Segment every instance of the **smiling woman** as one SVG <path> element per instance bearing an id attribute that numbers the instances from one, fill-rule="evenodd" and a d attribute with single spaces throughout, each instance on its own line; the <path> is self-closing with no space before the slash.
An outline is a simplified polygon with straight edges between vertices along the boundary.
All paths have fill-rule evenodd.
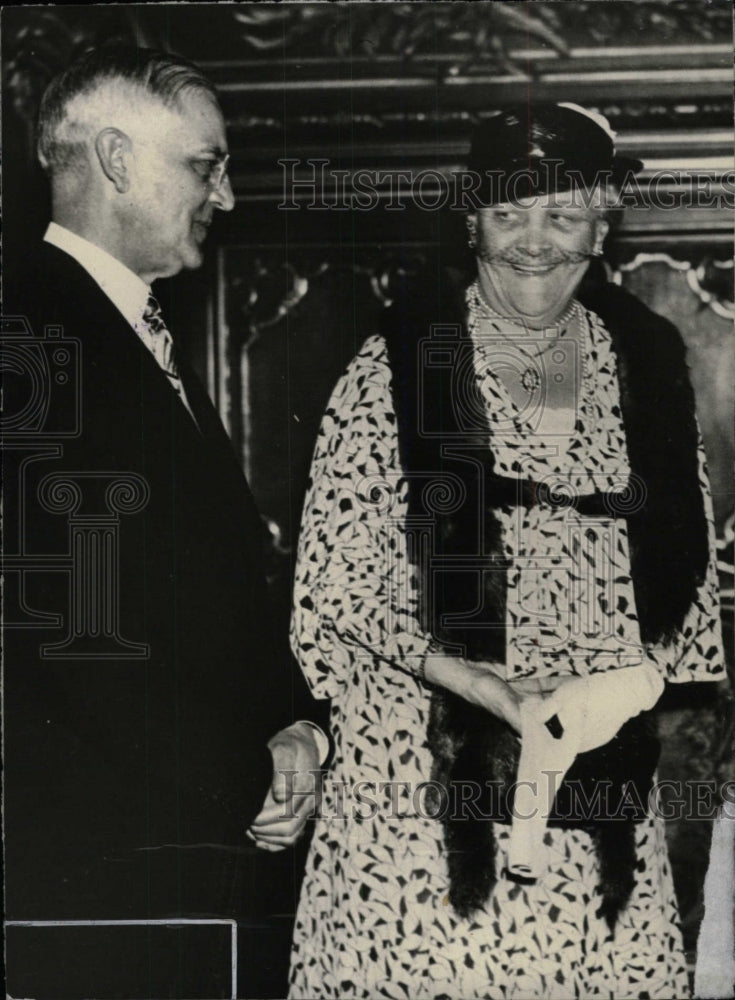
<path id="1" fill-rule="evenodd" d="M 599 256 L 609 227 L 600 209 L 579 205 L 579 196 L 571 191 L 522 200 L 516 203 L 482 208 L 468 217 L 469 238 L 478 260 L 479 288 L 488 305 L 501 314 L 524 318 L 531 328 L 542 329 L 555 322 L 567 307 L 587 267 L 590 256 Z"/>
<path id="2" fill-rule="evenodd" d="M 681 343 L 677 331 L 628 294 L 604 283 L 582 290 L 582 279 L 608 232 L 603 208 L 622 170 L 641 167 L 616 156 L 611 131 L 578 108 L 525 108 L 500 111 L 477 127 L 469 159 L 478 205 L 468 219 L 478 277 L 460 295 L 445 276 L 399 289 L 386 313 L 383 337 L 369 338 L 335 389 L 317 442 L 299 542 L 292 635 L 293 648 L 317 697 L 331 697 L 335 754 L 322 817 L 317 824 L 296 922 L 291 997 L 551 998 L 577 996 L 686 997 L 688 982 L 661 819 L 645 808 L 658 757 L 648 714 L 667 682 L 723 677 L 711 508 Z M 588 806 L 546 826 L 554 789 L 581 771 L 596 777 L 583 787 Z M 517 777 L 525 795 L 519 822 L 499 810 L 491 794 Z M 343 790 L 375 788 L 375 812 L 344 815 Z M 642 804 L 635 816 L 620 812 L 620 789 L 632 786 Z M 427 810 L 416 793 L 429 782 L 434 801 Z M 619 795 L 601 801 L 598 792 L 610 785 Z"/>

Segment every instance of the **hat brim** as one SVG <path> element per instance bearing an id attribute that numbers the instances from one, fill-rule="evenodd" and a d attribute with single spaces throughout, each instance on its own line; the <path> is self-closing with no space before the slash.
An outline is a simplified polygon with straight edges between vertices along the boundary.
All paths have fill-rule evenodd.
<path id="1" fill-rule="evenodd" d="M 623 155 L 616 155 L 613 160 L 612 166 L 613 172 L 613 178 L 616 182 L 620 180 L 624 180 L 627 175 L 640 173 L 644 166 L 644 161 L 637 158 Z"/>
<path id="2" fill-rule="evenodd" d="M 497 169 L 483 172 L 469 165 L 466 174 L 472 178 L 475 185 L 466 189 L 473 208 L 488 207 L 500 204 L 517 202 L 527 198 L 545 196 L 582 187 L 592 191 L 599 183 L 607 183 L 622 188 L 631 176 L 642 169 L 643 161 L 633 157 L 615 156 L 604 164 L 578 154 L 572 162 L 545 158 L 525 157 L 506 158 Z"/>

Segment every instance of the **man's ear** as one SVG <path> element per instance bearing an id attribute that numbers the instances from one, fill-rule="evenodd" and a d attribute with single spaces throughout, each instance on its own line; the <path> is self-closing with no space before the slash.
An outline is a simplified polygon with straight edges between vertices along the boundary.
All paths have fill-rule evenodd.
<path id="1" fill-rule="evenodd" d="M 105 175 L 114 185 L 117 192 L 122 194 L 128 191 L 130 185 L 129 166 L 129 154 L 132 148 L 132 144 L 128 136 L 117 128 L 108 127 L 99 132 L 95 140 L 95 150 L 101 168 Z"/>

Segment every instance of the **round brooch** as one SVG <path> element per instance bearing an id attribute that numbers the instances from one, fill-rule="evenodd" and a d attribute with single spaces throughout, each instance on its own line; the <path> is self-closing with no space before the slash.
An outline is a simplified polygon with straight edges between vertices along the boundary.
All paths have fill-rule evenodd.
<path id="1" fill-rule="evenodd" d="M 532 393 L 540 387 L 541 381 L 541 377 L 537 368 L 531 367 L 525 369 L 521 377 L 521 385 L 528 393 Z"/>

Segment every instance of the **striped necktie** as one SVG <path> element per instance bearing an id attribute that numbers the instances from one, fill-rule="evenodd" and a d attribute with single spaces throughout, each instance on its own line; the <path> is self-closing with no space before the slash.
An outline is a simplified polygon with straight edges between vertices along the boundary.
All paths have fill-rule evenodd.
<path id="1" fill-rule="evenodd" d="M 168 377 L 170 383 L 180 397 L 184 398 L 183 389 L 176 361 L 175 349 L 172 336 L 164 321 L 160 305 L 151 292 L 148 298 L 143 314 L 143 338 L 153 354 L 156 361 Z"/>

